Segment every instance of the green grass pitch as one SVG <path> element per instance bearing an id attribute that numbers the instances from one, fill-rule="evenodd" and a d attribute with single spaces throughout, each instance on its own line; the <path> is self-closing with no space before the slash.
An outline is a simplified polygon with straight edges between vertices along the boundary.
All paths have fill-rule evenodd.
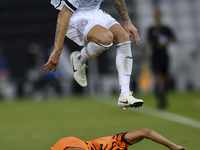
<path id="1" fill-rule="evenodd" d="M 117 95 L 107 96 L 101 96 L 95 97 L 78 95 L 80 96 L 75 96 L 63 97 L 55 99 L 45 99 L 39 102 L 36 102 L 31 99 L 18 99 L 12 102 L 6 102 L 3 100 L 0 101 L 0 150 L 47 150 L 56 143 L 55 142 L 61 138 L 68 136 L 75 136 L 84 140 L 89 140 L 122 132 L 136 129 L 145 128 L 153 129 L 175 143 L 184 146 L 189 150 L 200 150 L 200 128 L 197 128 L 179 123 L 156 117 L 143 114 L 135 111 L 119 109 L 117 105 Z M 190 118 L 200 122 L 200 92 L 177 93 L 171 92 L 168 94 L 169 102 L 169 107 L 166 111 Z M 146 149 L 151 150 L 164 150 L 168 148 L 146 139 L 130 147 L 129 150 L 142 150 Z M 156 108 L 156 102 L 154 96 L 151 94 L 142 95 L 138 93 L 133 95 L 144 100 L 144 106 Z"/>

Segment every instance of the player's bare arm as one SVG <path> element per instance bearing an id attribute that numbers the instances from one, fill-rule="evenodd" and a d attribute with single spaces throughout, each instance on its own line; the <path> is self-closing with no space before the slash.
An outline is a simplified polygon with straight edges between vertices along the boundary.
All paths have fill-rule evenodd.
<path id="1" fill-rule="evenodd" d="M 44 65 L 45 69 L 46 70 L 51 71 L 53 68 L 53 72 L 55 72 L 57 69 L 60 57 L 60 53 L 61 55 L 64 40 L 68 27 L 70 18 L 73 13 L 69 8 L 64 5 L 62 9 L 59 13 L 58 15 L 56 28 L 54 44 L 54 49 L 49 58 L 48 62 Z"/>
<path id="2" fill-rule="evenodd" d="M 115 6 L 120 15 L 124 22 L 126 22 L 130 21 L 130 18 L 127 11 L 125 1 L 123 0 L 113 0 Z"/>
<path id="3" fill-rule="evenodd" d="M 124 28 L 126 31 L 130 36 L 132 38 L 134 37 L 135 42 L 138 46 L 141 43 L 140 38 L 138 32 L 138 31 L 133 25 L 131 22 L 130 18 L 127 11 L 126 5 L 124 0 L 113 0 L 115 6 L 121 17 L 124 22 Z"/>
<path id="4" fill-rule="evenodd" d="M 149 129 L 143 128 L 143 129 L 131 131 L 127 133 L 124 137 L 125 140 L 131 144 L 134 144 L 140 141 L 145 138 L 148 139 L 149 139 L 157 143 L 161 144 L 165 146 L 171 150 L 185 150 L 187 149 L 183 147 L 175 144 L 170 141 L 161 135 L 154 131 Z"/>

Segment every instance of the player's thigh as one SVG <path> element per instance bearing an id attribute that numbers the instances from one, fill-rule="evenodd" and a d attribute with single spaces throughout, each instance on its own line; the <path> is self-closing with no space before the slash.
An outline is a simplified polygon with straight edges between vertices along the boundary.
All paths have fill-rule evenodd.
<path id="1" fill-rule="evenodd" d="M 113 41 L 113 35 L 111 31 L 100 25 L 95 25 L 95 26 L 91 28 L 87 35 L 87 41 L 89 42 L 91 41 L 96 43 L 100 43 L 104 45 L 110 45 Z"/>
<path id="2" fill-rule="evenodd" d="M 122 43 L 130 40 L 129 35 L 121 26 L 120 24 L 116 24 L 112 25 L 109 29 L 112 33 L 114 37 L 113 39 L 113 43 L 116 45 L 120 43 Z"/>

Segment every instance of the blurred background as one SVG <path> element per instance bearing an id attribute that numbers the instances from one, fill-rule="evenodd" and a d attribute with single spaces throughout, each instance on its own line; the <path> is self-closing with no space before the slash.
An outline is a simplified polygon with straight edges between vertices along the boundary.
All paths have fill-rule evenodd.
<path id="1" fill-rule="evenodd" d="M 113 46 L 107 51 L 95 58 L 90 59 L 86 62 L 89 67 L 87 71 L 88 85 L 85 89 L 81 87 L 74 81 L 69 55 L 73 51 L 82 49 L 77 45 L 66 38 L 58 69 L 55 73 L 45 71 L 43 67 L 53 49 L 54 37 L 58 11 L 51 5 L 49 1 L 35 0 L 33 1 L 21 0 L 15 1 L 0 1 L 0 119 L 0 145 L 5 149 L 47 149 L 55 143 L 58 139 L 68 135 L 78 136 L 86 140 L 112 134 L 126 130 L 131 130 L 135 128 L 147 127 L 155 130 L 165 135 L 181 145 L 186 145 L 192 150 L 197 150 L 200 146 L 198 140 L 200 137 L 200 119 L 199 115 L 200 107 L 200 52 L 199 48 L 200 44 L 200 0 L 127 0 L 126 2 L 128 11 L 133 24 L 138 30 L 142 42 L 140 46 L 136 46 L 132 38 L 132 50 L 134 61 L 133 69 L 131 79 L 131 89 L 136 97 L 144 99 L 146 105 L 141 108 L 144 112 L 136 112 L 129 110 L 125 112 L 119 111 L 117 105 L 119 89 L 117 72 L 115 64 L 115 46 Z M 169 57 L 169 68 L 167 76 L 168 102 L 169 104 L 165 111 L 173 113 L 196 120 L 195 125 L 184 125 L 188 123 L 174 122 L 169 119 L 159 119 L 144 113 L 148 107 L 158 109 L 154 93 L 155 85 L 155 77 L 153 76 L 150 59 L 144 60 L 143 55 L 145 44 L 148 39 L 148 29 L 155 24 L 154 12 L 158 9 L 162 12 L 162 23 L 171 29 L 176 39 L 176 43 L 168 43 L 167 53 Z M 101 5 L 102 9 L 110 14 L 123 25 L 122 21 L 114 6 L 112 1 L 106 0 Z M 149 149 L 163 149 L 147 142 Z M 146 48 L 147 54 L 151 59 L 152 52 L 150 48 Z M 144 149 L 144 145 L 139 145 L 135 148 Z M 165 110 L 161 110 L 157 113 L 161 113 Z M 105 119 L 105 122 L 99 121 Z M 101 100 L 106 102 L 100 103 Z M 113 104 L 106 104 L 109 102 Z M 100 129 L 98 132 L 96 128 Z"/>
<path id="2" fill-rule="evenodd" d="M 109 51 L 107 51 L 98 57 L 88 60 L 89 69 L 87 69 L 88 83 L 88 87 L 83 89 L 76 84 L 73 78 L 69 58 L 70 53 L 75 50 L 80 50 L 81 48 L 66 38 L 64 48 L 57 73 L 48 72 L 44 71 L 43 65 L 47 62 L 49 56 L 53 48 L 54 37 L 56 21 L 58 13 L 48 1 L 41 1 L 37 0 L 33 1 L 18 0 L 11 3 L 6 1 L 0 1 L 1 35 L 0 45 L 1 63 L 1 76 L 0 80 L 1 86 L 1 90 L 0 94 L 3 99 L 28 96 L 40 99 L 47 96 L 69 95 L 78 93 L 89 94 L 108 94 L 119 91 L 117 75 L 115 64 L 115 46 L 111 47 Z M 134 91 L 141 91 L 140 85 L 137 84 L 140 77 L 143 63 L 142 54 L 143 45 L 147 39 L 147 31 L 149 27 L 155 24 L 154 11 L 159 8 L 162 12 L 162 22 L 171 28 L 178 42 L 169 44 L 167 51 L 170 61 L 168 83 L 171 90 L 182 92 L 189 90 L 200 90 L 200 53 L 199 49 L 200 33 L 200 0 L 178 0 L 174 1 L 170 0 L 133 0 L 126 2 L 129 13 L 133 23 L 138 30 L 141 37 L 142 44 L 139 47 L 132 43 L 134 62 L 133 72 L 131 80 L 131 89 Z M 113 1 L 104 1 L 102 4 L 102 9 L 109 13 L 123 25 L 123 23 L 115 8 L 109 9 Z M 154 84 L 154 78 L 148 79 L 147 87 L 141 90 L 151 91 Z"/>

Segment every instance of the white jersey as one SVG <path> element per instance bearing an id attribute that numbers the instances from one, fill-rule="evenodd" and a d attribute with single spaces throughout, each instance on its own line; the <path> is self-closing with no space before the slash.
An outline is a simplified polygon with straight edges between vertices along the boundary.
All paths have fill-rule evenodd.
<path id="1" fill-rule="evenodd" d="M 100 8 L 100 4 L 104 1 L 102 0 L 51 0 L 51 3 L 56 9 L 61 10 L 63 6 L 64 5 L 65 5 L 71 10 L 74 12 L 77 10 L 85 11 L 89 11 L 96 10 Z"/>
<path id="2" fill-rule="evenodd" d="M 51 3 L 56 9 L 61 10 L 65 4 L 72 12 L 74 12 L 70 18 L 70 20 L 68 28 L 66 35 L 69 39 L 73 40 L 76 43 L 81 46 L 85 46 L 87 43 L 87 35 L 90 30 L 96 25 L 98 25 L 102 26 L 107 29 L 108 29 L 115 24 L 119 24 L 114 18 L 100 9 L 100 6 L 103 1 L 104 0 L 51 0 Z"/>

